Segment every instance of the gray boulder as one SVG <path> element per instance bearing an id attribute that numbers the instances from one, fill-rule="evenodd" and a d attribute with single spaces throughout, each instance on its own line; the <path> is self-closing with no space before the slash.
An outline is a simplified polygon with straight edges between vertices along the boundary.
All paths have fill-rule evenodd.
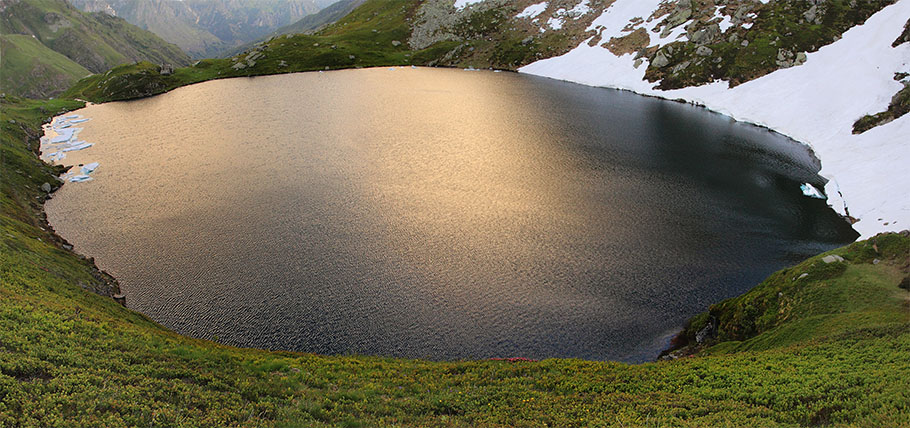
<path id="1" fill-rule="evenodd" d="M 844 262 L 844 258 L 838 255 L 829 255 L 822 258 L 822 261 L 826 263 L 827 264 L 838 262 Z"/>
<path id="2" fill-rule="evenodd" d="M 651 62 L 652 65 L 658 68 L 662 68 L 668 66 L 670 61 L 666 56 L 663 51 L 658 51 Z"/>

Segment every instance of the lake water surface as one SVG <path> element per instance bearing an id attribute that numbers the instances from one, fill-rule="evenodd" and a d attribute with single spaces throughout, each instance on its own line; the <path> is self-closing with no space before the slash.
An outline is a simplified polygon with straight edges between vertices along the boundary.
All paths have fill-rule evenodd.
<path id="1" fill-rule="evenodd" d="M 652 360 L 686 319 L 722 299 L 743 293 L 776 269 L 853 240 L 856 234 L 821 201 L 803 196 L 798 186 L 807 181 L 822 189 L 819 166 L 807 148 L 768 130 L 740 123 L 693 106 L 517 74 L 430 69 L 383 68 L 222 80 L 194 85 L 148 99 L 91 106 L 78 112 L 90 118 L 79 137 L 96 145 L 69 155 L 64 164 L 100 162 L 91 182 L 66 184 L 47 204 L 48 219 L 58 232 L 120 280 L 129 306 L 182 333 L 242 346 L 336 354 L 356 353 L 442 359 L 504 357 L 572 357 L 634 361 Z"/>

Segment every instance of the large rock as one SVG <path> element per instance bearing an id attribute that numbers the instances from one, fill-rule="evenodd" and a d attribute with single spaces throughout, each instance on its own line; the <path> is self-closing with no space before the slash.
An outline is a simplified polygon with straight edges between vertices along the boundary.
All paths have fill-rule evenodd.
<path id="1" fill-rule="evenodd" d="M 669 60 L 665 55 L 663 51 L 658 51 L 651 62 L 654 67 L 661 68 L 665 67 L 669 64 Z"/>
<path id="2" fill-rule="evenodd" d="M 716 319 L 712 317 L 705 326 L 696 333 L 695 339 L 698 344 L 702 344 L 711 339 L 716 338 Z"/>
<path id="3" fill-rule="evenodd" d="M 842 262 L 844 261 L 843 257 L 842 257 L 838 255 L 829 255 L 822 258 L 822 261 L 827 264 L 838 262 Z"/>
<path id="4" fill-rule="evenodd" d="M 690 41 L 700 45 L 714 43 L 721 34 L 720 27 L 716 22 L 705 26 L 699 29 L 692 31 L 690 26 L 689 34 L 688 36 Z"/>

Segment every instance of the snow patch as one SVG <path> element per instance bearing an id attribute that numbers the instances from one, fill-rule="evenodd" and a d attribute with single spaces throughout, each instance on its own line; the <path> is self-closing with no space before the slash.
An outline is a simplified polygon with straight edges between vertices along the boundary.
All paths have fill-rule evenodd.
<path id="1" fill-rule="evenodd" d="M 720 12 L 726 6 L 716 6 L 715 12 L 712 20 L 719 18 L 722 20 L 718 23 L 720 30 L 722 33 L 733 26 L 733 22 L 731 17 Z"/>
<path id="2" fill-rule="evenodd" d="M 574 20 L 576 20 L 589 13 L 593 10 L 589 5 L 590 0 L 582 0 L 576 5 L 571 9 L 565 12 L 565 16 L 569 17 Z"/>
<path id="3" fill-rule="evenodd" d="M 829 204 L 840 213 L 860 220 L 853 226 L 865 239 L 881 231 L 898 229 L 910 223 L 910 146 L 907 142 L 910 131 L 910 114 L 859 135 L 852 135 L 852 123 L 863 115 L 886 110 L 892 96 L 903 87 L 893 79 L 894 72 L 910 69 L 910 43 L 891 48 L 892 42 L 900 35 L 910 11 L 910 0 L 900 0 L 875 14 L 864 23 L 845 32 L 841 39 L 808 55 L 806 64 L 777 71 L 733 88 L 726 82 L 716 82 L 702 86 L 666 91 L 654 89 L 655 85 L 644 80 L 645 67 L 635 68 L 632 54 L 617 57 L 601 46 L 588 46 L 589 38 L 564 55 L 535 62 L 521 68 L 520 72 L 595 86 L 613 87 L 670 99 L 684 99 L 740 120 L 769 127 L 799 141 L 809 144 L 822 163 L 821 176 L 829 180 L 825 188 Z M 604 40 L 624 35 L 623 29 L 635 17 L 650 18 L 662 0 L 616 0 L 588 29 L 600 31 Z"/>
<path id="4" fill-rule="evenodd" d="M 675 27 L 664 37 L 660 37 L 661 19 L 650 20 L 650 25 L 646 25 L 655 11 L 664 0 L 617 0 L 589 25 L 586 31 L 597 31 L 604 41 L 608 41 L 613 38 L 620 38 L 639 28 L 645 28 L 649 38 L 649 46 L 656 46 L 660 47 L 676 41 L 688 33 L 685 28 L 693 21 L 688 21 Z M 639 24 L 632 26 L 628 25 L 637 18 L 641 20 Z"/>
<path id="5" fill-rule="evenodd" d="M 533 4 L 525 8 L 523 11 L 516 15 L 516 18 L 535 18 L 546 10 L 549 2 L 540 2 L 542 3 Z"/>
<path id="6" fill-rule="evenodd" d="M 468 6 L 474 4 L 481 2 L 485 0 L 457 0 L 454 2 L 454 6 L 458 11 L 462 10 Z"/>
<path id="7" fill-rule="evenodd" d="M 565 19 L 554 16 L 554 17 L 549 18 L 547 22 L 547 26 L 554 30 L 558 30 L 561 29 L 565 22 Z"/>

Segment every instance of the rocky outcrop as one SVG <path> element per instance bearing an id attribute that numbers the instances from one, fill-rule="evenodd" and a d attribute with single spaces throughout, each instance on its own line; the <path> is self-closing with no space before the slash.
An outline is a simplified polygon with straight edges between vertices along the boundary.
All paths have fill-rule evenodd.
<path id="1" fill-rule="evenodd" d="M 909 18 L 905 25 L 904 30 L 900 36 L 896 39 L 892 45 L 892 47 L 896 47 L 904 43 L 910 42 L 910 20 Z"/>
<path id="2" fill-rule="evenodd" d="M 899 74 L 895 76 L 895 80 L 901 81 L 905 84 L 902 89 L 892 97 L 891 101 L 887 110 L 879 113 L 864 116 L 856 121 L 853 126 L 853 134 L 861 134 L 873 128 L 890 122 L 910 112 L 910 80 L 907 75 L 901 75 Z"/>
<path id="3" fill-rule="evenodd" d="M 733 86 L 765 75 L 778 69 L 796 66 L 806 62 L 806 54 L 834 41 L 847 29 L 864 22 L 867 18 L 893 1 L 857 1 L 849 3 L 816 1 L 806 2 L 788 2 L 714 1 L 693 3 L 689 0 L 679 0 L 672 12 L 664 19 L 661 35 L 668 35 L 674 28 L 682 26 L 686 32 L 686 39 L 672 43 L 649 55 L 650 66 L 646 75 L 648 80 L 659 84 L 659 89 L 673 89 L 704 84 L 719 80 L 728 81 Z"/>

